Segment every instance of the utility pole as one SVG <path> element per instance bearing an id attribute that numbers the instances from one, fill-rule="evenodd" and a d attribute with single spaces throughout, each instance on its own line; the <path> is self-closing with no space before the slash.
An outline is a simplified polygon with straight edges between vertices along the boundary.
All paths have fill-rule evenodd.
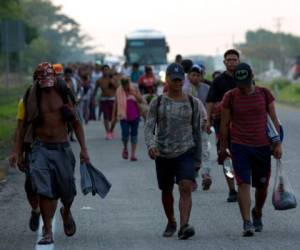
<path id="1" fill-rule="evenodd" d="M 275 17 L 275 23 L 276 33 L 280 33 L 281 31 L 282 25 L 282 21 L 285 19 L 281 17 L 277 17 L 276 19 Z"/>
<path id="2" fill-rule="evenodd" d="M 279 46 L 279 50 L 281 57 L 282 58 L 279 58 L 280 65 L 282 73 L 284 73 L 286 71 L 285 68 L 285 62 L 286 60 L 284 54 L 284 49 L 283 42 L 281 38 L 281 35 L 282 21 L 285 19 L 281 17 L 277 17 L 276 19 L 275 17 L 275 26 L 276 30 L 277 40 Z"/>

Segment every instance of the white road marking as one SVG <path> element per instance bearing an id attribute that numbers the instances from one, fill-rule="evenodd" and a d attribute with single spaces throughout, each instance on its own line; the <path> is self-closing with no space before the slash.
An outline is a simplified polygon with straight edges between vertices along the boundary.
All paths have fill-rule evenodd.
<path id="1" fill-rule="evenodd" d="M 93 208 L 88 206 L 84 206 L 80 209 L 83 210 L 96 210 Z"/>

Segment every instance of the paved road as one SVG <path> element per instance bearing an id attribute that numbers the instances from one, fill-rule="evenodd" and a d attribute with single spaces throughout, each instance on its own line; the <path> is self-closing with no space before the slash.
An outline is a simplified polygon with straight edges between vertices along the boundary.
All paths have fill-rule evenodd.
<path id="1" fill-rule="evenodd" d="M 142 138 L 140 140 L 141 145 L 138 153 L 139 161 L 134 163 L 122 160 L 120 156 L 121 146 L 119 133 L 117 139 L 108 142 L 103 139 L 103 126 L 98 122 L 93 122 L 86 127 L 87 138 L 92 162 L 105 173 L 113 185 L 111 192 L 106 199 L 102 201 L 99 197 L 83 196 L 79 191 L 73 207 L 73 213 L 77 222 L 78 232 L 73 238 L 67 238 L 63 233 L 60 215 L 56 213 L 55 224 L 55 245 L 50 248 L 36 248 L 37 234 L 31 232 L 27 227 L 30 210 L 25 200 L 25 195 L 23 189 L 23 176 L 19 172 L 11 170 L 8 183 L 0 191 L 0 250 L 58 249 L 62 250 L 105 249 L 151 250 L 184 249 L 283 249 L 300 249 L 300 210 L 298 209 L 283 212 L 274 211 L 269 195 L 264 213 L 265 231 L 252 238 L 241 238 L 241 222 L 237 204 L 229 204 L 225 202 L 227 192 L 221 171 L 214 162 L 215 155 L 212 160 L 213 168 L 213 186 L 209 192 L 198 191 L 193 194 L 193 207 L 191 222 L 196 228 L 196 235 L 193 239 L 186 241 L 178 241 L 176 237 L 169 239 L 162 238 L 161 234 L 166 222 L 160 202 L 160 195 L 157 188 L 153 162 L 149 160 L 146 154 Z M 286 129 L 286 138 L 284 162 L 291 182 L 297 194 L 299 194 L 300 188 L 299 152 L 300 146 L 300 111 L 292 108 L 280 107 L 280 116 Z M 77 167 L 77 183 L 79 188 L 79 176 Z M 74 144 L 74 150 L 78 153 L 78 146 Z M 178 202 L 178 195 L 176 191 L 176 199 Z"/>

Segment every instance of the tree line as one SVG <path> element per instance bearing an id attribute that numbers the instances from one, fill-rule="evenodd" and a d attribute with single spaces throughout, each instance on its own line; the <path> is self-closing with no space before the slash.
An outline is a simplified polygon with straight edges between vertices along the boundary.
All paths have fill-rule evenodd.
<path id="1" fill-rule="evenodd" d="M 82 61 L 87 59 L 87 50 L 90 48 L 85 45 L 89 37 L 83 34 L 79 24 L 73 19 L 62 13 L 61 6 L 56 6 L 49 0 L 1 0 L 0 7 L 0 22 L 7 20 L 17 20 L 23 23 L 25 34 L 25 48 L 21 52 L 15 53 L 10 53 L 10 59 L 12 66 L 22 60 L 22 68 L 26 71 L 30 70 L 38 63 L 45 60 L 55 63 L 64 63 L 72 61 Z M 0 57 L 0 67 L 4 69 L 4 53 L 1 52 Z M 2 31 L 1 36 L 4 35 Z"/>
<path id="2" fill-rule="evenodd" d="M 281 32 L 276 33 L 263 29 L 259 29 L 255 31 L 248 31 L 246 34 L 246 38 L 244 43 L 236 44 L 235 47 L 241 51 L 243 56 L 252 64 L 258 73 L 268 70 L 270 61 L 273 61 L 276 69 L 279 69 L 283 74 L 287 74 L 290 69 L 295 62 L 298 55 L 300 55 L 300 37 L 295 35 L 290 34 Z"/>

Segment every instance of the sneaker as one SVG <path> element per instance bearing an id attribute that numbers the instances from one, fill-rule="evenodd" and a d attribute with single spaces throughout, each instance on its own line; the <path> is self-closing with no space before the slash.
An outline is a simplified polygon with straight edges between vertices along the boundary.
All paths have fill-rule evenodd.
<path id="1" fill-rule="evenodd" d="M 35 232 L 38 230 L 39 226 L 40 216 L 40 212 L 31 211 L 31 216 L 29 222 L 29 226 L 32 231 Z"/>
<path id="2" fill-rule="evenodd" d="M 167 225 L 165 230 L 163 234 L 163 237 L 172 237 L 176 231 L 177 230 L 177 226 L 176 222 L 172 222 L 171 224 L 170 221 Z"/>
<path id="3" fill-rule="evenodd" d="M 261 232 L 263 229 L 262 217 L 262 213 L 260 213 L 256 212 L 254 208 L 252 210 L 252 215 L 253 225 L 256 233 L 257 232 Z"/>
<path id="4" fill-rule="evenodd" d="M 106 133 L 105 138 L 105 140 L 110 140 L 110 133 L 108 133 L 110 132 Z"/>
<path id="5" fill-rule="evenodd" d="M 202 181 L 202 187 L 204 191 L 205 191 L 209 190 L 212 183 L 212 181 L 210 175 L 206 174 L 204 175 L 202 175 L 203 180 Z"/>
<path id="6" fill-rule="evenodd" d="M 195 231 L 193 227 L 188 224 L 182 226 L 181 227 L 178 233 L 178 238 L 181 240 L 185 240 L 195 235 Z"/>
<path id="7" fill-rule="evenodd" d="M 254 235 L 254 230 L 253 225 L 251 221 L 245 221 L 243 227 L 243 236 L 246 237 L 250 237 Z"/>
<path id="8" fill-rule="evenodd" d="M 227 202 L 231 202 L 229 203 L 233 202 L 237 202 L 237 192 L 235 190 L 231 190 L 229 193 L 229 195 L 227 199 Z"/>

